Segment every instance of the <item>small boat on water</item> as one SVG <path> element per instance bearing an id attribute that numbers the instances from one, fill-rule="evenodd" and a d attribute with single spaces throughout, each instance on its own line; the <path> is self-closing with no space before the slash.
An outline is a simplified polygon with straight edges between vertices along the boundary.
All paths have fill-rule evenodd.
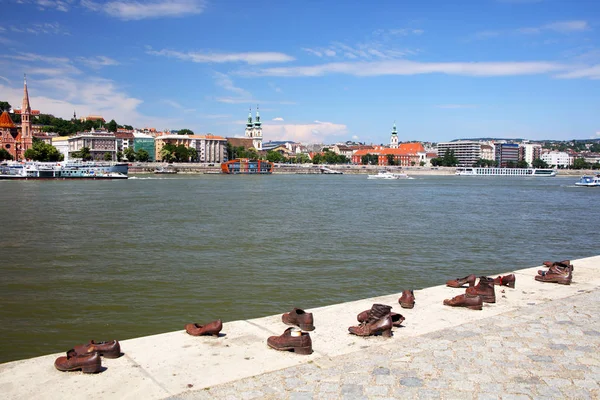
<path id="1" fill-rule="evenodd" d="M 157 174 L 176 174 L 178 171 L 174 168 L 170 166 L 166 166 L 168 167 L 159 167 L 154 170 L 154 173 Z"/>
<path id="2" fill-rule="evenodd" d="M 264 160 L 252 160 L 244 158 L 241 158 L 228 161 L 221 164 L 221 169 L 222 173 L 229 174 L 271 174 L 273 170 L 274 163 Z"/>
<path id="3" fill-rule="evenodd" d="M 343 172 L 341 171 L 331 169 L 324 166 L 320 166 L 319 168 L 321 173 L 324 174 L 343 174 Z"/>
<path id="4" fill-rule="evenodd" d="M 578 186 L 589 187 L 600 187 L 600 174 L 598 174 L 594 176 L 590 175 L 583 175 L 578 182 L 574 184 Z"/>
<path id="5" fill-rule="evenodd" d="M 415 179 L 413 178 L 408 176 L 407 174 L 403 173 L 393 173 L 389 171 L 384 170 L 380 170 L 377 174 L 370 174 L 368 175 L 368 179 L 382 179 L 386 180 L 405 179 Z"/>
<path id="6" fill-rule="evenodd" d="M 486 167 L 457 167 L 454 175 L 463 176 L 500 176 L 523 177 L 553 177 L 557 175 L 557 171 L 555 169 L 547 168 L 508 168 Z"/>
<path id="7" fill-rule="evenodd" d="M 12 162 L 0 164 L 0 180 L 40 180 L 85 179 L 91 180 L 110 179 L 128 179 L 128 165 L 121 163 L 117 164 L 94 162 L 83 162 L 79 161 L 63 162 L 32 162 Z"/>

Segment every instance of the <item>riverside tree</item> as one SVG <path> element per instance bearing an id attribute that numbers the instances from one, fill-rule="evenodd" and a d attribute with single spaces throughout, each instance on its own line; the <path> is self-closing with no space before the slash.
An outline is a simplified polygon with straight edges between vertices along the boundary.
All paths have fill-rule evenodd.
<path id="1" fill-rule="evenodd" d="M 24 158 L 29 159 L 36 161 L 52 162 L 61 161 L 64 159 L 64 155 L 57 150 L 53 145 L 47 144 L 41 140 L 34 138 L 32 147 L 24 152 Z"/>

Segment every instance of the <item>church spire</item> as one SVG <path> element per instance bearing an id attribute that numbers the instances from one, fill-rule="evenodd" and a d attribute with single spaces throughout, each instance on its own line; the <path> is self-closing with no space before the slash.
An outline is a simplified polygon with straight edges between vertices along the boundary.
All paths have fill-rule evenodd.
<path id="1" fill-rule="evenodd" d="M 250 107 L 249 111 L 247 123 L 247 126 L 250 127 L 252 126 L 252 120 L 251 109 Z"/>
<path id="2" fill-rule="evenodd" d="M 259 112 L 259 107 L 257 104 L 256 119 L 255 126 L 260 126 L 261 124 Z"/>
<path id="3" fill-rule="evenodd" d="M 31 109 L 30 105 L 28 92 L 26 78 L 26 74 L 24 74 L 24 94 L 22 104 L 21 111 L 22 115 L 24 113 L 30 114 L 31 113 Z"/>

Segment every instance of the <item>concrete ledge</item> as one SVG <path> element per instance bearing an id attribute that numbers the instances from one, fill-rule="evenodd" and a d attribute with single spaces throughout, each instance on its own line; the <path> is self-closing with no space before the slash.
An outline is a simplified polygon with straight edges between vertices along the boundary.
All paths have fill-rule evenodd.
<path id="1" fill-rule="evenodd" d="M 225 322 L 221 337 L 191 337 L 183 331 L 178 331 L 122 341 L 121 346 L 125 355 L 117 359 L 102 359 L 105 370 L 99 374 L 90 375 L 79 372 L 59 372 L 52 366 L 55 359 L 65 353 L 0 364 L 0 392 L 8 399 L 66 399 L 75 398 L 98 399 L 127 399 L 143 396 L 148 399 L 159 399 L 309 362 L 328 364 L 332 357 L 360 351 L 372 347 L 402 347 L 402 338 L 413 337 L 506 313 L 516 310 L 598 289 L 600 285 L 600 256 L 571 261 L 575 266 L 573 283 L 569 286 L 538 282 L 533 279 L 540 267 L 504 272 L 497 275 L 517 274 L 516 289 L 496 287 L 497 304 L 485 304 L 482 311 L 442 306 L 442 300 L 463 293 L 464 289 L 453 289 L 442 285 L 415 291 L 416 304 L 414 309 L 401 309 L 398 303 L 399 293 L 307 310 L 314 313 L 316 330 L 311 332 L 314 353 L 308 357 L 267 348 L 266 339 L 272 335 L 279 335 L 288 327 L 281 322 L 281 314 L 251 320 Z M 392 305 L 394 311 L 403 314 L 406 318 L 402 328 L 394 328 L 394 338 L 371 337 L 363 338 L 348 334 L 347 327 L 357 325 L 356 317 L 358 313 L 371 307 L 374 302 Z M 204 321 L 182 321 L 182 325 L 187 322 L 208 322 Z"/>

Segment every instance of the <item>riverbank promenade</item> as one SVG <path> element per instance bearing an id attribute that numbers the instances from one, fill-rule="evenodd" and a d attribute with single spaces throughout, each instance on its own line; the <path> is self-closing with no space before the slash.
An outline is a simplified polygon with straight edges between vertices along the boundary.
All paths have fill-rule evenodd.
<path id="1" fill-rule="evenodd" d="M 308 356 L 276 351 L 267 347 L 266 340 L 270 335 L 280 335 L 288 327 L 281 322 L 281 314 L 245 321 L 225 322 L 221 337 L 193 337 L 181 331 L 121 341 L 123 356 L 117 359 L 102 359 L 105 370 L 98 374 L 57 371 L 53 365 L 55 359 L 64 353 L 0 364 L 0 392 L 5 399 L 212 399 L 397 399 L 596 399 L 600 395 L 600 256 L 571 261 L 574 266 L 572 285 L 537 282 L 533 279 L 541 265 L 512 271 L 502 267 L 495 276 L 516 273 L 516 288 L 496 287 L 496 304 L 485 304 L 482 311 L 443 306 L 442 301 L 465 292 L 442 285 L 415 291 L 416 304 L 413 309 L 402 309 L 397 302 L 403 287 L 395 294 L 307 310 L 314 313 L 316 330 L 311 333 L 314 353 Z M 393 338 L 352 336 L 346 328 L 357 324 L 355 316 L 375 303 L 389 304 L 406 318 L 401 328 L 394 328 Z"/>

